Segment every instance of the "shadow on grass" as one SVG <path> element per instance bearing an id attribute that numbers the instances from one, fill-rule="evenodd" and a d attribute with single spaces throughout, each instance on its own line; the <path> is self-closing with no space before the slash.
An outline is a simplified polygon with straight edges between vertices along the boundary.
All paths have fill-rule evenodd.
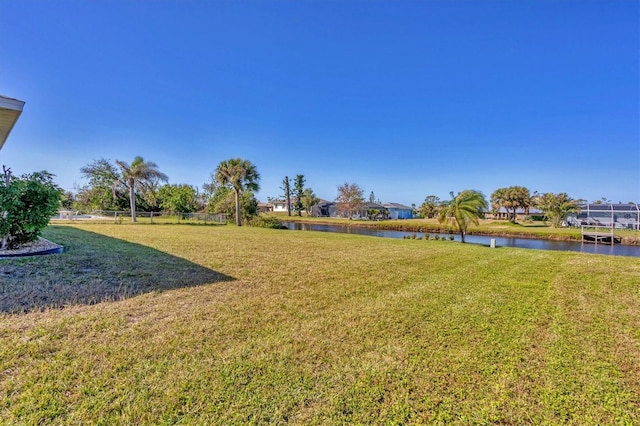
<path id="1" fill-rule="evenodd" d="M 45 237 L 65 247 L 64 253 L 51 255 L 0 259 L 0 312 L 16 313 L 81 304 L 88 305 L 106 301 L 120 300 L 146 293 L 234 280 L 233 278 L 178 257 L 141 245 L 74 228 L 50 226 L 47 230 Z"/>

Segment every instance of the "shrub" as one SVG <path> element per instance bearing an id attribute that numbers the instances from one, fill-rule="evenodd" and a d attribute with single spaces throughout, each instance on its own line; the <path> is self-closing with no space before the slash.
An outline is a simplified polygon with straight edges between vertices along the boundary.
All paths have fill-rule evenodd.
<path id="1" fill-rule="evenodd" d="M 37 240 L 42 230 L 48 225 L 50 217 L 54 216 L 60 205 L 62 190 L 53 182 L 51 173 L 45 171 L 24 175 L 19 178 L 13 178 L 8 186 L 0 185 L 0 235 L 2 239 L 0 249 L 11 249 L 30 242 Z"/>
<path id="2" fill-rule="evenodd" d="M 249 221 L 250 226 L 266 228 L 275 229 L 287 229 L 287 227 L 280 222 L 276 217 L 263 214 L 261 214 L 253 218 L 250 222 Z"/>

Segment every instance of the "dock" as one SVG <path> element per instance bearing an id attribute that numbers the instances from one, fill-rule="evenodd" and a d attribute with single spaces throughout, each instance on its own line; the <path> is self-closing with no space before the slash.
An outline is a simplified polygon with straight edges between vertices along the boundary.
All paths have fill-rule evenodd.
<path id="1" fill-rule="evenodd" d="M 615 235 L 613 226 L 584 226 L 584 224 L 581 228 L 582 241 L 587 242 L 613 245 L 621 242 L 621 238 L 616 236 Z"/>

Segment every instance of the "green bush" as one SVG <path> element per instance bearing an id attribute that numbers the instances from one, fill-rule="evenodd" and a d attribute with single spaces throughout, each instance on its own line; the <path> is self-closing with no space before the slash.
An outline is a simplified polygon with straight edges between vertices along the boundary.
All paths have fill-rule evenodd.
<path id="1" fill-rule="evenodd" d="M 275 229 L 287 229 L 287 227 L 280 222 L 276 217 L 263 214 L 261 214 L 253 218 L 250 222 L 249 221 L 250 226 L 266 228 Z"/>
<path id="2" fill-rule="evenodd" d="M 48 224 L 50 219 L 57 211 L 60 205 L 62 190 L 53 182 L 51 173 L 44 171 L 25 175 L 18 178 L 13 178 L 9 186 L 0 185 L 0 234 L 2 241 L 0 248 L 15 248 L 23 244 L 37 240 L 41 232 Z"/>

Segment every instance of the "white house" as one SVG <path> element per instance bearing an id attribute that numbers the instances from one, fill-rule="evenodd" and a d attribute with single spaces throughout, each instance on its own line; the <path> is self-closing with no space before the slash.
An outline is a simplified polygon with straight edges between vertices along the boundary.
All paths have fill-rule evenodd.
<path id="1" fill-rule="evenodd" d="M 273 212 L 287 212 L 287 201 L 285 200 L 275 200 L 271 199 L 270 202 L 272 209 Z M 290 201 L 291 211 L 293 213 L 294 206 L 297 200 L 297 198 L 295 197 L 291 197 Z"/>
<path id="2" fill-rule="evenodd" d="M 270 204 L 271 204 L 273 213 L 274 212 L 287 212 L 287 201 L 285 200 L 271 200 Z M 291 203 L 292 207 L 294 203 L 292 199 Z"/>

